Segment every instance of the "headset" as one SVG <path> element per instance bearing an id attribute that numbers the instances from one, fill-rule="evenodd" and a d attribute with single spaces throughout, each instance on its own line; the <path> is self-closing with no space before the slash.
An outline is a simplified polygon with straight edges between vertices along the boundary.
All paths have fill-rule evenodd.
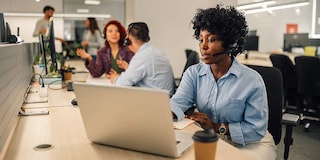
<path id="1" fill-rule="evenodd" d="M 128 37 L 125 38 L 125 40 L 124 40 L 124 45 L 128 46 L 132 44 L 130 40 Z M 128 31 L 127 32 L 129 34 L 130 33 L 133 27 L 133 28 L 135 23 L 132 23 L 128 26 Z M 128 35 L 127 36 L 128 36 Z"/>
<path id="2" fill-rule="evenodd" d="M 230 45 L 229 46 L 227 50 L 228 53 L 232 54 L 238 51 L 239 49 L 239 47 L 237 41 L 236 42 Z"/>

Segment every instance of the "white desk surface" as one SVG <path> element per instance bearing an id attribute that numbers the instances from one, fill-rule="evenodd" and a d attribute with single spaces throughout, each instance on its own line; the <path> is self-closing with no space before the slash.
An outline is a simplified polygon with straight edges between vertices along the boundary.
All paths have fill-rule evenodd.
<path id="1" fill-rule="evenodd" d="M 48 90 L 49 102 L 44 104 L 28 104 L 28 107 L 22 106 L 30 110 L 45 109 L 49 109 L 49 115 L 29 116 L 24 116 L 20 117 L 17 125 L 4 158 L 6 160 L 34 160 L 39 159 L 44 160 L 55 160 L 59 159 L 64 160 L 69 160 L 73 159 L 84 160 L 92 159 L 97 160 L 103 159 L 114 160 L 140 160 L 144 159 L 153 160 L 168 160 L 173 158 L 159 156 L 133 151 L 91 143 L 87 138 L 81 116 L 79 108 L 72 106 L 70 102 L 75 96 L 73 92 L 68 92 L 66 88 L 59 90 Z M 232 160 L 236 159 L 241 160 L 248 160 L 253 159 L 238 149 L 219 139 L 218 143 L 216 159 L 221 160 Z M 194 151 L 193 148 L 181 156 L 178 160 L 194 160 Z M 52 144 L 54 148 L 46 150 L 35 150 L 34 147 L 41 144 Z M 184 129 L 184 131 L 193 133 L 201 128 L 194 125 L 192 125 Z M 40 109 L 38 105 L 45 107 Z"/>
<path id="2" fill-rule="evenodd" d="M 239 62 L 243 64 L 251 65 L 266 66 L 271 67 L 273 66 L 271 61 L 269 57 L 271 53 L 261 53 L 255 52 L 251 51 L 253 52 L 249 52 L 247 60 L 245 57 L 245 54 L 241 54 L 236 57 Z M 292 61 L 294 64 L 294 58 L 295 56 L 299 56 L 301 54 L 285 53 L 281 53 L 284 54 L 289 56 L 289 57 Z M 273 53 L 276 54 L 278 53 Z"/>

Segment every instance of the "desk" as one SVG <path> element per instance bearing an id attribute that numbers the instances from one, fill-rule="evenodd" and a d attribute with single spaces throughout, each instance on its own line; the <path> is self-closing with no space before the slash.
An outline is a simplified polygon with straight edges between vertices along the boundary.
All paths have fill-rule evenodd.
<path id="1" fill-rule="evenodd" d="M 243 64 L 250 65 L 266 66 L 271 67 L 273 66 L 271 61 L 269 57 L 271 53 L 266 53 L 250 52 L 249 54 L 248 52 L 248 57 L 246 60 L 245 55 L 246 54 L 241 54 L 236 57 L 239 62 Z M 292 61 L 294 64 L 294 57 L 299 56 L 302 54 L 285 53 L 280 53 L 283 54 L 288 55 L 289 57 Z M 278 53 L 273 53 L 276 54 Z"/>
<path id="2" fill-rule="evenodd" d="M 170 158 L 121 149 L 118 148 L 91 143 L 87 138 L 79 109 L 79 108 L 72 106 L 70 102 L 75 96 L 73 92 L 68 92 L 66 88 L 59 90 L 48 90 L 49 102 L 41 105 L 46 106 L 50 113 L 49 115 L 31 116 L 19 117 L 19 121 L 16 128 L 9 146 L 4 159 L 7 160 L 34 160 L 36 159 L 55 160 L 59 159 L 64 160 L 74 159 L 85 160 L 91 159 L 98 160 L 102 159 L 115 160 L 141 160 L 145 159 L 152 160 L 169 160 Z M 236 159 L 241 160 L 248 160 L 253 159 L 238 149 L 219 139 L 217 150 L 217 160 L 232 160 Z M 194 160 L 194 152 L 193 148 L 181 156 L 178 160 Z M 34 150 L 34 147 L 41 144 L 52 144 L 54 148 L 46 150 Z M 196 125 L 192 125 L 184 129 L 187 132 L 193 133 L 200 129 Z M 39 104 L 29 104 L 22 107 L 40 109 Z"/>

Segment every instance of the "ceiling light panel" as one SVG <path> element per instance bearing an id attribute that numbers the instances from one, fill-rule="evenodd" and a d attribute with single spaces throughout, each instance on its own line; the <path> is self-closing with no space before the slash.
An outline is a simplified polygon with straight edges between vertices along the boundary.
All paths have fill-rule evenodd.
<path id="1" fill-rule="evenodd" d="M 84 3 L 88 5 L 100 5 L 101 1 L 99 0 L 85 0 Z"/>

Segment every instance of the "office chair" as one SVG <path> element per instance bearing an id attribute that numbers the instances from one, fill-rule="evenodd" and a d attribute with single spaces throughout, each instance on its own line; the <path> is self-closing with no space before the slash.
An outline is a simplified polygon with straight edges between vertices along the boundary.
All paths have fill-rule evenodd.
<path id="1" fill-rule="evenodd" d="M 175 79 L 176 83 L 176 88 L 178 87 L 183 75 L 183 74 L 189 66 L 199 63 L 199 55 L 196 51 L 188 49 L 185 50 L 187 60 L 185 64 L 184 69 L 183 69 L 181 77 L 177 79 Z"/>
<path id="2" fill-rule="evenodd" d="M 273 66 L 281 71 L 283 79 L 284 97 L 284 105 L 282 106 L 294 105 L 292 106 L 297 106 L 297 101 L 296 103 L 297 95 L 297 81 L 296 70 L 294 65 L 292 61 L 287 55 L 281 54 L 271 54 L 270 57 L 271 63 L 272 61 Z"/>
<path id="3" fill-rule="evenodd" d="M 300 119 L 302 120 L 306 119 L 311 120 L 320 121 L 320 59 L 316 57 L 302 56 L 297 56 L 299 57 L 295 57 L 295 61 L 297 73 L 297 84 L 297 89 L 299 96 L 298 102 L 298 106 L 300 110 Z M 305 131 L 309 131 L 310 123 L 306 123 L 305 126 Z"/>
<path id="4" fill-rule="evenodd" d="M 179 85 L 182 78 L 183 74 L 189 66 L 199 63 L 199 55 L 196 51 L 188 49 L 185 50 L 185 51 L 187 59 L 186 63 L 181 76 L 179 79 L 175 79 L 175 89 L 177 89 Z M 194 111 L 196 107 L 194 103 L 192 106 L 192 107 L 185 112 L 186 115 L 189 115 L 194 112 Z"/>
<path id="5" fill-rule="evenodd" d="M 187 60 L 184 68 L 182 73 L 184 73 L 184 72 L 189 66 L 199 63 L 199 55 L 196 51 L 188 49 L 185 50 L 186 54 Z"/>
<path id="6" fill-rule="evenodd" d="M 262 77 L 264 81 L 266 87 L 268 102 L 269 111 L 268 130 L 273 137 L 275 144 L 279 144 L 281 137 L 282 128 L 281 124 L 286 125 L 286 131 L 284 141 L 285 146 L 284 153 L 284 159 L 287 160 L 288 158 L 290 144 L 291 146 L 293 142 L 292 135 L 292 128 L 298 124 L 299 119 L 299 115 L 290 114 L 286 113 L 282 115 L 283 94 L 283 90 L 282 77 L 281 72 L 277 68 L 251 65 L 246 65 L 249 67 L 257 71 Z"/>

